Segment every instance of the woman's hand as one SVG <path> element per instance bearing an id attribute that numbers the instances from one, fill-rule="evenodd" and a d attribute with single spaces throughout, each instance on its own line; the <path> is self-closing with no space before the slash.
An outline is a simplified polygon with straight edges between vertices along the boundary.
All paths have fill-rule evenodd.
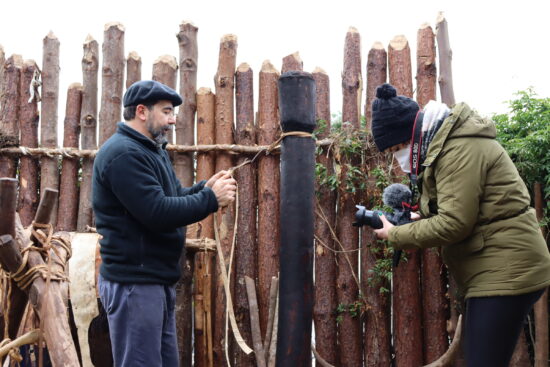
<path id="1" fill-rule="evenodd" d="M 379 229 L 374 230 L 374 231 L 378 237 L 378 238 L 387 240 L 388 238 L 389 230 L 394 227 L 394 225 L 388 221 L 384 215 L 380 215 L 380 218 L 383 224 L 383 227 Z"/>

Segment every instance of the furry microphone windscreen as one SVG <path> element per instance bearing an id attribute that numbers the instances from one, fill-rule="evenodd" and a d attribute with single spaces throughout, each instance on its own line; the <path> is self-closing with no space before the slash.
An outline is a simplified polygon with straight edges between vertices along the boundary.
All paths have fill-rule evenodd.
<path id="1" fill-rule="evenodd" d="M 384 189 L 383 194 L 383 200 L 384 204 L 391 207 L 395 209 L 402 210 L 402 202 L 410 203 L 412 194 L 410 189 L 405 185 L 396 183 L 389 186 Z"/>

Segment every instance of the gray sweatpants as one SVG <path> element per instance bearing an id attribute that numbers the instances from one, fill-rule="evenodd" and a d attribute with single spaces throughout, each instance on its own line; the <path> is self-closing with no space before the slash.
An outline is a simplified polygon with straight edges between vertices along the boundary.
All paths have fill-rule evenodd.
<path id="1" fill-rule="evenodd" d="M 177 367 L 179 363 L 175 321 L 175 286 L 171 286 L 148 284 L 126 284 L 109 281 L 99 276 L 99 290 L 101 301 L 107 313 L 114 363 L 114 367 Z"/>

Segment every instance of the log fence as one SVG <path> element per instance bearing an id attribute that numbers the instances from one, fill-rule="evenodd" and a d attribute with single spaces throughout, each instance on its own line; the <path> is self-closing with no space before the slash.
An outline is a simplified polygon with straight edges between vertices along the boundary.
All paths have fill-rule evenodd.
<path id="1" fill-rule="evenodd" d="M 438 80 L 443 101 L 454 104 L 448 26 L 441 14 L 436 23 L 437 36 L 428 24 L 421 25 L 417 35 L 415 88 L 409 42 L 404 36 L 396 36 L 387 47 L 377 41 L 369 51 L 363 77 L 359 31 L 351 27 L 344 38 L 343 73 L 342 82 L 342 123 L 338 135 L 330 134 L 335 128 L 330 109 L 330 80 L 319 66 L 310 74 L 316 85 L 316 181 L 314 199 L 314 228 L 313 351 L 306 353 L 317 366 L 409 366 L 463 364 L 457 340 L 441 363 L 435 361 L 448 351 L 457 326 L 460 304 L 437 249 L 406 251 L 406 257 L 389 277 L 381 264 L 392 260 L 390 249 L 378 241 L 370 229 L 351 226 L 356 203 L 372 207 L 381 203 L 381 182 L 402 181 L 403 173 L 393 164 L 390 156 L 377 152 L 370 135 L 371 105 L 377 86 L 388 81 L 396 86 L 398 93 L 417 99 L 421 107 L 435 97 Z M 303 72 L 303 63 L 297 52 L 283 58 L 281 73 L 267 59 L 259 69 L 256 111 L 253 86 L 254 71 L 246 62 L 237 66 L 237 37 L 225 34 L 220 41 L 218 69 L 214 78 L 215 91 L 197 87 L 198 54 L 197 27 L 188 22 L 181 23 L 177 35 L 179 59 L 164 54 L 152 65 L 152 77 L 178 90 L 185 99 L 176 118 L 176 129 L 167 147 L 178 177 L 185 186 L 209 178 L 219 170 L 233 170 L 239 186 L 237 203 L 204 220 L 187 228 L 186 254 L 181 258 L 182 276 L 177 285 L 177 329 L 181 366 L 273 366 L 277 341 L 276 305 L 280 263 L 281 224 L 281 204 L 279 76 L 287 71 Z M 44 39 L 44 59 L 41 71 L 35 62 L 14 54 L 8 57 L 0 46 L 0 209 L 0 251 L 12 251 L 14 239 L 26 236 L 22 228 L 37 222 L 40 195 L 59 189 L 59 198 L 50 196 L 45 219 L 58 231 L 83 232 L 94 226 L 90 201 L 93 160 L 99 146 L 112 135 L 121 116 L 123 88 L 142 78 L 140 57 L 133 51 L 124 59 L 124 25 L 115 22 L 105 25 L 101 72 L 101 92 L 98 87 L 100 53 L 97 41 L 88 35 L 83 46 L 82 83 L 73 84 L 67 89 L 62 147 L 57 144 L 60 42 L 51 32 Z M 48 301 L 55 310 L 63 309 L 63 285 L 52 279 L 53 293 L 42 294 L 46 281 L 39 277 L 28 290 L 22 291 L 12 279 L 1 284 L 11 284 L 11 294 L 1 288 L 0 331 L 7 327 L 7 337 L 15 340 L 29 295 L 38 315 L 47 311 L 40 305 Z M 548 365 L 548 300 L 547 295 L 536 305 L 534 335 L 523 335 L 518 344 L 512 366 Z M 43 321 L 43 333 L 57 361 L 76 361 L 76 354 L 53 347 L 52 340 L 66 340 L 68 333 L 65 323 L 56 332 L 54 323 L 67 316 L 62 312 Z M 343 139 L 363 136 L 361 149 L 350 151 L 339 145 Z M 230 290 L 234 317 L 227 313 L 228 294 L 222 279 L 226 277 Z M 535 201 L 540 216 L 545 205 L 538 184 Z M 216 230 L 226 267 L 221 267 L 215 243 Z M 347 178 L 358 174 L 360 185 L 351 190 Z M 0 259 L 3 273 L 13 271 L 13 266 Z M 242 341 L 234 338 L 231 323 L 238 327 Z M 244 353 L 243 343 L 254 349 L 254 353 Z M 339 178 L 339 184 L 329 183 L 328 177 Z M 34 253 L 34 264 L 45 262 Z M 21 225 L 17 224 L 13 211 L 17 210 Z M 13 191 L 18 184 L 18 200 Z"/>

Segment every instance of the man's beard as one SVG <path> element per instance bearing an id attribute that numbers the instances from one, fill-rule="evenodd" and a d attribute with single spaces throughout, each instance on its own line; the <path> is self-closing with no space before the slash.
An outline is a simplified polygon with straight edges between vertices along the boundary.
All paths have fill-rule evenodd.
<path id="1" fill-rule="evenodd" d="M 152 138 L 157 144 L 162 145 L 166 143 L 168 143 L 167 134 L 168 131 L 172 129 L 170 125 L 164 127 L 160 126 L 155 128 L 154 126 L 153 119 L 149 118 L 146 123 L 146 127 L 149 133 L 151 134 Z"/>

